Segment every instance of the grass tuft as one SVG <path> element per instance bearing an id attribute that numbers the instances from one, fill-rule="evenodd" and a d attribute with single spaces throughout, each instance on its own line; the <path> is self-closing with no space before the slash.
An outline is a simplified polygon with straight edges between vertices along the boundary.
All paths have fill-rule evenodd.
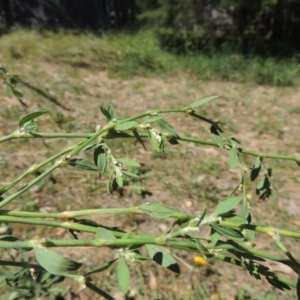
<path id="1" fill-rule="evenodd" d="M 226 53 L 215 53 L 209 56 L 204 54 L 178 56 L 164 51 L 160 48 L 153 31 L 144 30 L 133 33 L 110 33 L 99 36 L 89 33 L 75 34 L 69 31 L 61 31 L 57 33 L 47 32 L 39 32 L 19 29 L 1 37 L 0 51 L 3 61 L 15 59 L 19 61 L 48 60 L 58 63 L 63 63 L 78 67 L 91 68 L 103 70 L 107 70 L 109 76 L 126 79 L 138 76 L 144 76 L 169 75 L 176 72 L 191 72 L 203 80 L 221 80 L 241 82 L 249 82 L 279 86 L 291 86 L 296 84 L 300 75 L 298 63 L 289 60 L 277 60 L 272 58 L 266 59 L 255 57 L 250 59 L 238 54 Z"/>

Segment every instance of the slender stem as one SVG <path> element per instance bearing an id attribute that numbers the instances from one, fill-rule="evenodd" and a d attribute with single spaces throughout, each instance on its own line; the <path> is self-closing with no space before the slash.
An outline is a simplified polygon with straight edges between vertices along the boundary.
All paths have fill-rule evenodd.
<path id="1" fill-rule="evenodd" d="M 21 138 L 91 138 L 97 134 L 93 133 L 48 133 L 38 132 L 33 134 L 31 133 L 27 133 L 19 137 L 15 137 L 11 135 L 6 136 L 0 139 L 0 144 L 2 139 L 8 140 L 12 139 Z M 244 149 L 242 148 L 238 148 L 239 152 L 251 156 L 265 158 L 277 159 L 294 161 L 300 163 L 300 157 L 294 156 L 289 156 L 277 154 L 272 154 Z M 193 142 L 197 144 L 211 146 L 219 148 L 218 144 L 214 142 L 182 135 L 178 135 L 177 140 L 189 142 Z M 131 133 L 117 133 L 111 134 L 108 129 L 101 132 L 105 138 L 111 139 L 112 138 L 134 138 L 134 135 Z M 133 120 L 145 116 L 149 115 L 149 113 L 146 113 L 133 117 L 122 120 L 122 122 Z M 98 135 L 83 146 L 83 148 L 97 138 L 100 135 Z M 146 133 L 139 133 L 141 137 L 148 137 Z M 106 130 L 107 132 L 104 134 Z"/>
<path id="2" fill-rule="evenodd" d="M 15 138 L 13 135 L 13 133 L 10 134 L 3 137 L 0 137 L 0 143 L 1 143 L 11 140 Z"/>
<path id="3" fill-rule="evenodd" d="M 0 210 L 0 216 L 22 217 L 25 218 L 51 218 L 64 220 L 68 220 L 73 218 L 85 216 L 90 215 L 113 214 L 143 214 L 147 215 L 148 214 L 140 210 L 140 206 L 132 206 L 134 207 L 122 208 L 114 208 L 96 209 L 92 209 L 73 211 L 66 211 L 58 213 L 50 213 L 30 212 L 22 211 L 4 210 Z M 226 227 L 235 228 L 240 230 L 245 229 L 262 233 L 270 236 L 270 232 L 276 231 L 282 236 L 293 238 L 300 239 L 300 233 L 284 230 L 267 226 L 265 227 L 252 224 L 239 224 L 224 220 L 219 222 L 222 226 Z M 197 217 L 197 215 L 193 215 L 195 216 L 184 214 L 186 213 L 174 212 L 170 217 L 177 219 L 186 216 Z M 180 232 L 174 233 L 174 237 L 182 234 L 183 233 L 180 229 Z"/>
<path id="4" fill-rule="evenodd" d="M 73 218 L 85 216 L 89 215 L 112 214 L 124 214 L 128 213 L 133 214 L 144 214 L 140 209 L 138 205 L 134 207 L 124 208 L 115 208 L 95 209 L 91 209 L 75 211 L 66 211 L 58 213 L 46 213 L 34 212 L 20 211 L 4 210 L 0 210 L 0 216 L 11 216 L 15 217 L 34 218 L 51 218 L 64 220 L 68 220 Z"/>

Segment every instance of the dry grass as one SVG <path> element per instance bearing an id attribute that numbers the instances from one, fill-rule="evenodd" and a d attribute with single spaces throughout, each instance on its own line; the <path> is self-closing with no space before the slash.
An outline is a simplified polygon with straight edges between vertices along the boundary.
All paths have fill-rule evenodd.
<path id="1" fill-rule="evenodd" d="M 97 124 L 105 124 L 99 109 L 99 104 L 113 104 L 120 117 L 128 116 L 153 108 L 173 108 L 187 105 L 210 94 L 218 94 L 220 98 L 202 108 L 201 113 L 210 118 L 221 121 L 223 127 L 230 135 L 240 139 L 244 148 L 255 150 L 299 156 L 300 142 L 297 138 L 300 124 L 298 95 L 299 87 L 280 88 L 227 82 L 203 82 L 187 72 L 167 77 L 140 77 L 128 80 L 112 79 L 103 71 L 93 68 L 80 68 L 76 66 L 33 58 L 29 61 L 12 62 L 21 77 L 55 97 L 71 111 L 63 110 L 39 95 L 24 87 L 26 108 L 22 107 L 18 101 L 1 92 L 0 134 L 4 135 L 14 130 L 21 115 L 40 109 L 49 109 L 49 115 L 40 119 L 40 131 L 92 132 Z M 150 148 L 146 151 L 128 141 L 111 141 L 112 148 L 118 156 L 126 155 L 144 164 L 144 168 L 154 174 L 141 181 L 151 194 L 144 198 L 134 193 L 115 194 L 108 196 L 105 191 L 104 179 L 100 180 L 91 174 L 64 167 L 53 174 L 56 184 L 46 179 L 34 189 L 18 198 L 10 208 L 50 211 L 74 210 L 84 208 L 129 206 L 146 202 L 159 202 L 185 212 L 201 213 L 204 208 L 211 209 L 239 183 L 240 177 L 239 172 L 229 170 L 227 152 L 211 148 L 182 143 L 176 146 L 168 147 L 163 155 L 154 154 Z M 233 299 L 238 291 L 250 287 L 262 293 L 273 290 L 266 282 L 258 282 L 245 272 L 214 261 L 200 269 L 193 264 L 193 254 L 185 254 L 178 251 L 176 255 L 182 267 L 182 275 L 178 277 L 150 264 L 132 267 L 131 299 L 204 299 L 203 292 L 207 295 L 207 299 Z M 297 188 L 299 184 L 299 168 L 291 163 L 268 161 L 269 166 L 274 168 L 274 182 L 279 190 L 266 203 L 256 198 L 254 186 L 248 191 L 255 222 L 295 230 L 299 229 L 291 221 L 300 217 L 300 198 Z M 11 181 L 34 163 L 72 143 L 64 140 L 42 140 L 26 141 L 22 140 L 1 144 L 1 168 L 0 181 L 1 185 Z M 124 216 L 105 216 L 94 220 L 106 225 L 116 225 L 128 230 L 137 226 L 140 231 L 162 232 L 170 222 Z M 185 116 L 176 114 L 167 118 L 178 132 L 201 138 L 210 139 L 208 127 Z M 84 268 L 89 269 L 106 261 L 112 254 L 106 250 L 80 249 L 67 249 L 68 256 L 86 263 Z M 49 236 L 59 238 L 70 237 L 68 232 L 46 228 L 36 230 L 33 226 L 13 225 L 11 229 L 13 234 L 29 238 Z M 94 281 L 121 299 L 113 272 L 95 276 Z M 258 236 L 258 249 L 274 251 L 271 241 Z M 86 290 L 79 294 L 79 299 L 100 299 Z M 286 241 L 291 252 L 297 253 L 299 242 Z M 286 292 L 278 299 L 290 299 L 294 293 Z M 76 292 L 76 287 L 67 280 L 65 285 Z M 292 276 L 289 270 L 279 269 L 287 276 Z"/>

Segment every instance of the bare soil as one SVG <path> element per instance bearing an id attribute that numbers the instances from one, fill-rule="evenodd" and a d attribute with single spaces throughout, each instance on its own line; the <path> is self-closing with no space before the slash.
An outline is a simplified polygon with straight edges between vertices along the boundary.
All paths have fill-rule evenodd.
<path id="1" fill-rule="evenodd" d="M 216 94 L 219 98 L 201 108 L 199 112 L 206 117 L 220 121 L 224 130 L 241 141 L 244 148 L 259 151 L 297 156 L 300 152 L 299 128 L 300 124 L 299 88 L 282 88 L 223 82 L 205 82 L 197 80 L 191 73 L 157 78 L 135 78 L 130 80 L 110 79 L 105 72 L 67 66 L 44 61 L 31 65 L 21 65 L 19 72 L 26 80 L 54 97 L 70 110 L 65 110 L 33 91 L 24 87 L 26 108 L 22 106 L 18 100 L 1 92 L 0 135 L 6 135 L 14 130 L 21 115 L 41 109 L 49 110 L 49 115 L 41 117 L 39 130 L 46 132 L 92 132 L 97 124 L 104 125 L 105 120 L 100 111 L 99 105 L 112 103 L 121 119 L 150 109 L 183 107 L 206 96 Z M 47 179 L 13 202 L 9 208 L 16 209 L 46 211 L 50 212 L 80 209 L 131 206 L 147 202 L 158 202 L 185 212 L 200 213 L 206 208 L 211 211 L 218 202 L 226 197 L 240 181 L 240 171 L 228 169 L 228 151 L 189 143 L 168 146 L 164 154 L 155 154 L 149 145 L 146 151 L 131 141 L 110 141 L 114 155 L 130 157 L 142 163 L 150 175 L 139 183 L 146 186 L 147 193 L 140 195 L 126 191 L 108 196 L 105 189 L 106 176 L 101 180 L 92 174 L 67 167 L 56 171 L 53 175 L 54 180 Z M 204 299 L 199 292 L 198 285 L 202 286 L 209 299 L 233 299 L 239 290 L 249 288 L 262 294 L 273 289 L 265 280 L 257 281 L 245 271 L 213 260 L 203 267 L 195 266 L 193 262 L 194 253 L 182 253 L 178 251 L 174 253 L 181 267 L 182 273 L 179 277 L 150 263 L 132 266 L 132 280 L 129 299 Z M 294 221 L 300 217 L 299 168 L 295 163 L 267 160 L 268 166 L 273 168 L 273 181 L 278 191 L 267 201 L 259 200 L 255 193 L 255 184 L 249 183 L 248 195 L 255 223 L 293 230 L 299 230 Z M 74 140 L 26 140 L 11 141 L 0 145 L 1 185 L 7 184 L 34 164 L 74 143 Z M 108 226 L 118 226 L 126 230 L 137 228 L 141 232 L 162 233 L 172 222 L 168 220 L 156 220 L 134 216 L 112 216 L 90 217 L 96 221 Z M 175 114 L 165 117 L 179 133 L 210 140 L 209 126 L 182 114 Z M 83 269 L 88 270 L 105 262 L 114 255 L 107 249 L 59 249 L 71 258 L 85 263 Z M 29 239 L 41 237 L 71 238 L 70 234 L 63 230 L 20 225 L 9 225 L 13 234 Z M 94 282 L 113 294 L 118 299 L 125 299 L 117 286 L 113 270 L 93 277 Z M 272 241 L 265 236 L 257 236 L 257 248 L 277 253 Z M 269 266 L 287 277 L 296 279 L 292 271 L 276 264 Z M 298 259 L 299 242 L 285 239 L 286 245 Z M 77 295 L 78 299 L 102 299 L 85 289 Z M 77 294 L 79 288 L 67 279 L 63 284 Z M 279 299 L 291 299 L 295 291 L 282 293 Z M 255 158 L 246 158 L 248 165 L 252 165 Z"/>

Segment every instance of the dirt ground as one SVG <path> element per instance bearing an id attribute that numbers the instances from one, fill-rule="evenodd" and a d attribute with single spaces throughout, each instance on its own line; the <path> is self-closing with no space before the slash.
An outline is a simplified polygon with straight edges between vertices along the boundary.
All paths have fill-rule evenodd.
<path id="1" fill-rule="evenodd" d="M 297 156 L 300 152 L 299 128 L 300 124 L 299 87 L 283 88 L 222 82 L 201 82 L 190 73 L 158 78 L 137 78 L 129 80 L 110 79 L 105 72 L 73 67 L 44 61 L 31 65 L 22 65 L 19 72 L 26 80 L 55 98 L 70 110 L 65 110 L 30 89 L 23 87 L 25 107 L 16 99 L 1 92 L 0 135 L 6 135 L 15 129 L 21 115 L 45 108 L 50 113 L 39 119 L 39 130 L 45 132 L 93 132 L 96 125 L 105 125 L 105 120 L 100 111 L 99 105 L 112 103 L 120 117 L 127 117 L 150 109 L 183 107 L 206 96 L 219 95 L 217 99 L 198 110 L 204 116 L 220 122 L 223 129 L 231 136 L 240 139 L 243 147 L 251 150 Z M 148 202 L 158 202 L 185 212 L 200 213 L 205 209 L 212 210 L 220 200 L 225 198 L 240 182 L 240 170 L 229 170 L 227 151 L 215 148 L 187 143 L 167 147 L 164 154 L 155 154 L 149 144 L 146 151 L 132 141 L 108 141 L 116 156 L 130 157 L 140 162 L 147 176 L 138 183 L 145 186 L 145 193 L 139 194 L 125 189 L 122 193 L 107 194 L 105 188 L 106 177 L 100 179 L 93 174 L 68 167 L 57 170 L 53 175 L 55 181 L 46 179 L 13 202 L 8 208 L 23 210 L 36 210 L 48 212 L 106 207 L 126 207 Z M 206 266 L 198 267 L 193 262 L 194 253 L 175 251 L 174 255 L 181 267 L 182 273 L 179 277 L 153 264 L 145 263 L 131 267 L 132 279 L 129 299 L 227 299 L 265 299 L 261 295 L 274 290 L 265 280 L 257 281 L 244 270 L 212 260 Z M 271 160 L 265 161 L 273 170 L 273 182 L 277 189 L 268 201 L 259 200 L 255 193 L 255 184 L 249 182 L 248 194 L 252 209 L 254 223 L 297 231 L 300 213 L 299 174 L 300 170 L 295 163 Z M 0 145 L 0 161 L 1 165 L 0 184 L 3 185 L 11 181 L 33 164 L 75 142 L 73 140 L 53 139 L 27 141 L 23 140 L 11 141 Z M 93 217 L 92 219 L 108 226 L 118 226 L 126 230 L 137 228 L 141 232 L 162 233 L 172 222 L 168 220 L 160 220 L 124 215 Z M 178 133 L 211 141 L 208 125 L 182 114 L 166 115 L 166 120 L 175 127 Z M 84 263 L 83 269 L 89 269 L 106 261 L 114 255 L 107 250 L 83 249 L 59 249 L 71 259 L 77 259 Z M 72 238 L 65 230 L 16 225 L 9 225 L 13 233 L 28 239 L 39 237 Z M 125 299 L 117 286 L 113 270 L 93 277 L 93 281 L 119 299 Z M 257 236 L 257 249 L 278 253 L 271 240 L 263 236 Z M 294 280 L 294 271 L 275 264 L 269 267 Z M 298 259 L 299 241 L 284 239 L 289 249 Z M 78 294 L 78 299 L 102 299 L 86 290 Z M 295 295 L 295 291 L 278 293 L 280 299 L 290 299 Z M 237 298 L 238 291 L 248 289 L 251 298 Z M 72 281 L 66 280 L 63 285 L 76 293 L 77 288 Z M 255 158 L 246 158 L 248 165 L 252 165 Z M 199 290 L 200 285 L 204 294 Z"/>

